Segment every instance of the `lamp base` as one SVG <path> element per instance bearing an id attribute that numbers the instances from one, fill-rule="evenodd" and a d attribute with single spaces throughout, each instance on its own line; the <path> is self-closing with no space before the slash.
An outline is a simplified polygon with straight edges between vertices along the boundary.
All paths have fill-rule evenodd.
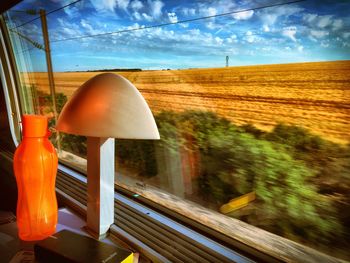
<path id="1" fill-rule="evenodd" d="M 82 227 L 82 230 L 89 234 L 89 236 L 90 236 L 95 239 L 98 240 L 102 240 L 109 236 L 109 231 L 105 233 L 101 234 L 99 234 L 90 228 L 86 225 L 87 226 Z"/>

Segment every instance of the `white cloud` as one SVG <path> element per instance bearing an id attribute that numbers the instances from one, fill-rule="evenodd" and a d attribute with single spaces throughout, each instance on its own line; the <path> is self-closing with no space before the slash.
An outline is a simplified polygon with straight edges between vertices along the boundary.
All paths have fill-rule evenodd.
<path id="1" fill-rule="evenodd" d="M 224 41 L 223 39 L 219 37 L 215 37 L 215 41 L 218 45 L 222 45 Z"/>
<path id="2" fill-rule="evenodd" d="M 142 25 L 141 25 L 137 23 L 135 23 L 132 25 L 127 27 L 126 29 L 131 30 L 129 29 L 134 29 L 143 28 L 146 26 Z M 134 37 L 138 37 L 142 36 L 143 32 L 142 31 L 144 30 L 135 30 L 137 31 L 133 31 L 132 34 Z"/>
<path id="3" fill-rule="evenodd" d="M 106 38 L 102 41 L 109 41 L 116 40 L 118 45 L 124 46 L 128 46 L 129 52 L 131 52 L 132 48 L 139 48 L 141 42 L 142 44 L 142 49 L 147 50 L 147 49 L 156 50 L 167 52 L 171 52 L 175 49 L 177 54 L 193 54 L 197 53 L 202 54 L 204 48 L 208 55 L 215 54 L 215 55 L 222 54 L 223 51 L 227 51 L 230 46 L 223 38 L 216 36 L 210 33 L 204 32 L 198 29 L 194 29 L 179 31 L 170 30 L 166 28 L 154 28 L 152 29 L 148 29 L 124 33 L 123 35 L 115 35 L 114 39 Z M 111 49 L 114 47 L 104 43 L 98 43 L 101 49 Z"/>
<path id="4" fill-rule="evenodd" d="M 268 25 L 263 25 L 263 31 L 266 32 L 270 32 L 270 29 Z"/>
<path id="5" fill-rule="evenodd" d="M 329 41 L 322 41 L 321 43 L 321 47 L 328 48 L 329 46 Z"/>
<path id="6" fill-rule="evenodd" d="M 342 48 L 343 47 L 347 48 L 350 47 L 350 43 L 348 42 L 343 42 L 342 44 Z"/>
<path id="7" fill-rule="evenodd" d="M 153 18 L 159 18 L 162 14 L 162 8 L 164 7 L 164 3 L 162 1 L 158 0 L 149 0 L 147 1 L 150 9 L 150 13 Z"/>
<path id="8" fill-rule="evenodd" d="M 264 10 L 260 10 L 257 14 L 260 18 L 262 21 L 264 25 L 270 26 L 274 25 L 279 18 L 282 17 L 285 19 L 288 19 L 290 15 L 291 16 L 304 10 L 305 9 L 295 5 L 296 6 L 281 6 L 275 7 L 272 9 Z"/>
<path id="9" fill-rule="evenodd" d="M 142 13 L 142 17 L 147 21 L 152 21 L 153 19 L 153 17 L 145 13 Z"/>
<path id="10" fill-rule="evenodd" d="M 76 36 L 76 31 L 73 29 L 66 27 L 62 28 L 62 29 L 67 35 L 72 36 Z"/>
<path id="11" fill-rule="evenodd" d="M 313 28 L 317 28 L 321 29 L 332 25 L 334 30 L 336 30 L 342 27 L 342 20 L 340 19 L 333 19 L 333 16 L 331 15 L 326 15 L 308 14 L 304 14 L 302 19 L 310 26 Z"/>
<path id="12" fill-rule="evenodd" d="M 141 26 L 137 23 L 135 23 L 132 25 L 127 27 L 127 29 L 135 29 L 142 28 L 145 26 Z"/>
<path id="13" fill-rule="evenodd" d="M 245 38 L 248 43 L 253 43 L 255 40 L 255 38 L 251 31 L 247 31 L 246 34 L 246 38 Z"/>
<path id="14" fill-rule="evenodd" d="M 174 13 L 168 13 L 168 17 L 170 22 L 172 23 L 176 23 L 178 20 L 176 13 L 172 12 Z"/>
<path id="15" fill-rule="evenodd" d="M 138 11 L 143 8 L 143 4 L 142 2 L 138 0 L 135 0 L 130 3 L 131 8 L 135 11 Z"/>
<path id="16" fill-rule="evenodd" d="M 304 14 L 303 16 L 303 20 L 309 23 L 312 23 L 318 16 L 317 14 L 313 14 L 307 13 L 309 14 Z"/>
<path id="17" fill-rule="evenodd" d="M 217 47 L 223 44 L 224 40 L 218 37 L 213 38 L 212 34 L 202 32 L 198 29 L 188 30 L 181 32 L 177 32 L 172 30 L 168 30 L 163 28 L 156 28 L 154 29 L 137 31 L 140 35 L 137 36 L 143 44 L 145 49 L 149 46 L 155 49 L 154 45 L 163 50 L 177 49 L 178 48 L 177 44 L 181 43 L 181 50 L 184 52 L 188 52 L 188 50 L 196 50 L 201 51 L 197 48 L 204 45 L 209 48 Z M 134 32 L 130 32 L 130 38 L 135 35 Z M 145 37 L 147 34 L 147 38 Z"/>
<path id="18" fill-rule="evenodd" d="M 207 10 L 207 16 L 214 16 L 218 13 L 217 12 L 216 8 L 212 7 L 209 7 Z"/>
<path id="19" fill-rule="evenodd" d="M 56 40 L 79 36 L 83 34 L 79 24 L 73 23 L 69 23 L 66 19 L 58 18 L 57 17 L 57 21 L 59 25 L 58 30 L 53 31 L 51 35 L 49 36 Z M 80 39 L 83 41 L 86 39 Z"/>
<path id="20" fill-rule="evenodd" d="M 342 19 L 335 19 L 333 22 L 332 27 L 333 25 L 333 30 L 335 30 L 335 31 L 340 29 L 341 27 L 342 29 L 343 23 Z"/>
<path id="21" fill-rule="evenodd" d="M 288 28 L 283 28 L 282 33 L 282 35 L 287 37 L 291 39 L 291 40 L 295 42 L 297 41 L 295 37 L 297 30 L 297 28 L 295 27 L 286 27 Z"/>
<path id="22" fill-rule="evenodd" d="M 323 28 L 331 24 L 332 22 L 332 15 L 326 15 L 322 16 L 319 16 L 318 19 L 316 26 L 320 28 Z"/>
<path id="23" fill-rule="evenodd" d="M 253 16 L 254 12 L 253 10 L 248 10 L 250 11 L 247 11 L 236 13 L 232 15 L 234 19 L 235 18 L 237 20 L 247 20 L 251 18 Z"/>
<path id="24" fill-rule="evenodd" d="M 129 4 L 130 0 L 90 0 L 92 4 L 97 11 L 107 11 L 114 12 L 117 7 L 123 10 L 126 10 Z"/>
<path id="25" fill-rule="evenodd" d="M 320 38 L 322 38 L 328 35 L 329 33 L 327 31 L 321 30 L 310 30 L 310 34 L 311 36 L 319 39 Z"/>
<path id="26" fill-rule="evenodd" d="M 218 27 L 214 22 L 210 21 L 211 22 L 206 23 L 206 26 L 207 28 L 212 30 L 217 28 Z"/>
<path id="27" fill-rule="evenodd" d="M 301 45 L 300 46 L 299 45 L 297 49 L 299 52 L 303 52 L 304 51 L 304 47 Z"/>
<path id="28" fill-rule="evenodd" d="M 181 9 L 182 14 L 184 14 L 186 16 L 194 16 L 196 14 L 196 10 L 193 8 L 189 8 L 185 7 Z"/>
<path id="29" fill-rule="evenodd" d="M 215 16 L 217 13 L 217 9 L 213 7 L 210 7 L 204 10 L 201 9 L 200 11 L 201 15 L 206 16 Z M 219 28 L 219 27 L 215 22 L 215 18 L 213 18 L 209 20 L 210 21 L 206 23 L 206 27 L 211 30 Z"/>
<path id="30" fill-rule="evenodd" d="M 231 35 L 230 37 L 226 38 L 226 42 L 230 44 L 233 43 L 238 42 L 237 37 L 235 34 Z"/>
<path id="31" fill-rule="evenodd" d="M 93 6 L 94 6 L 97 11 L 114 11 L 117 5 L 117 0 L 90 0 Z"/>
<path id="32" fill-rule="evenodd" d="M 94 31 L 94 30 L 90 24 L 88 24 L 88 23 L 85 19 L 81 19 L 80 23 L 82 27 L 86 29 L 89 33 L 93 33 Z"/>
<path id="33" fill-rule="evenodd" d="M 74 6 L 67 6 L 67 7 L 63 9 L 66 15 L 67 13 L 68 17 L 72 18 L 80 16 L 79 15 L 79 3 L 78 3 Z"/>
<path id="34" fill-rule="evenodd" d="M 214 0 L 212 1 L 192 1 L 192 2 L 197 4 L 195 4 L 190 7 L 194 9 L 195 10 L 189 10 L 184 9 L 184 12 L 192 17 L 196 15 L 197 16 L 206 17 L 210 16 L 214 16 L 218 14 L 226 13 L 231 11 L 235 9 L 233 9 L 236 5 L 235 0 Z M 207 28 L 212 29 L 219 29 L 223 26 L 216 23 L 216 18 L 214 17 L 212 18 L 207 20 L 206 25 Z"/>
<path id="35" fill-rule="evenodd" d="M 117 0 L 117 4 L 119 8 L 125 11 L 127 10 L 125 9 L 127 9 L 130 2 L 130 0 Z"/>
<path id="36" fill-rule="evenodd" d="M 277 15 L 273 14 L 265 14 L 262 19 L 266 25 L 274 25 L 274 24 L 276 21 L 278 17 Z"/>
<path id="37" fill-rule="evenodd" d="M 189 26 L 189 24 L 187 23 L 180 23 L 179 25 L 183 28 L 188 28 Z"/>
<path id="38" fill-rule="evenodd" d="M 132 15 L 135 19 L 139 21 L 140 19 L 141 21 L 142 17 L 140 13 L 138 12 L 134 12 Z"/>
<path id="39" fill-rule="evenodd" d="M 216 0 L 212 1 L 204 1 L 198 4 L 197 3 L 196 11 L 197 9 L 197 14 L 201 16 L 210 16 L 215 15 L 221 13 L 226 13 L 232 11 L 235 6 L 235 1 L 231 0 Z"/>
<path id="40" fill-rule="evenodd" d="M 346 32 L 342 34 L 344 38 L 349 38 L 350 36 L 350 32 Z"/>

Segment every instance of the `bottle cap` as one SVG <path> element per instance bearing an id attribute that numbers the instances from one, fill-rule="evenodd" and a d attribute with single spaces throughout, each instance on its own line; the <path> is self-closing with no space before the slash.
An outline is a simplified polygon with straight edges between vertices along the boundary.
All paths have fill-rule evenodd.
<path id="1" fill-rule="evenodd" d="M 46 116 L 38 115 L 22 115 L 22 121 L 23 137 L 45 137 L 47 134 L 48 128 L 47 130 L 48 124 L 48 119 Z"/>

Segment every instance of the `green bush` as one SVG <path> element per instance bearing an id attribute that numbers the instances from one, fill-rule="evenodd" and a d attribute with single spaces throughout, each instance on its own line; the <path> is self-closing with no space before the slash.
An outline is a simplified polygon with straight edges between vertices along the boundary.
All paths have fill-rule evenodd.
<path id="1" fill-rule="evenodd" d="M 145 177 L 149 177 L 156 176 L 158 172 L 157 167 L 155 152 L 154 142 L 150 140 L 116 140 L 116 154 L 117 162 L 131 169 L 136 172 L 140 175 Z"/>
<path id="2" fill-rule="evenodd" d="M 254 190 L 257 197 L 255 212 L 245 219 L 249 222 L 285 236 L 300 236 L 306 239 L 324 241 L 329 240 L 333 236 L 339 236 L 342 230 L 332 206 L 332 202 L 325 196 L 319 193 L 317 185 L 312 183 L 313 178 L 317 175 L 317 171 L 310 167 L 301 159 L 296 159 L 294 153 L 301 149 L 305 152 L 313 153 L 313 149 L 323 149 L 322 141 L 316 138 L 304 138 L 305 134 L 296 127 L 277 129 L 281 142 L 286 140 L 290 143 L 277 143 L 271 139 L 275 136 L 257 132 L 250 127 L 237 127 L 226 119 L 218 116 L 212 112 L 192 111 L 187 111 L 180 113 L 168 112 L 162 114 L 158 122 L 163 145 L 175 151 L 181 146 L 186 148 L 186 141 L 190 140 L 192 146 L 190 150 L 196 150 L 200 152 L 199 175 L 198 181 L 202 198 L 218 205 L 225 203 L 232 198 Z M 266 224 L 262 218 L 266 218 L 273 223 Z M 247 128 L 254 132 L 254 136 L 246 132 Z"/>

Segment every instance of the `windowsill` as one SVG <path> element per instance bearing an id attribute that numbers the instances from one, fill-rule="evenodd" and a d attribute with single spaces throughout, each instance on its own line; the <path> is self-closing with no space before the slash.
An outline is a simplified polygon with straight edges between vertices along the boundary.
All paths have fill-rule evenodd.
<path id="1" fill-rule="evenodd" d="M 341 260 L 327 255 L 310 248 L 251 225 L 237 219 L 229 217 L 208 209 L 197 204 L 160 190 L 155 187 L 147 185 L 140 186 L 135 183 L 131 185 L 130 180 L 117 180 L 116 184 L 153 202 L 169 209 L 205 226 L 213 229 L 228 237 L 238 241 L 265 254 L 286 262 L 342 262 Z"/>

